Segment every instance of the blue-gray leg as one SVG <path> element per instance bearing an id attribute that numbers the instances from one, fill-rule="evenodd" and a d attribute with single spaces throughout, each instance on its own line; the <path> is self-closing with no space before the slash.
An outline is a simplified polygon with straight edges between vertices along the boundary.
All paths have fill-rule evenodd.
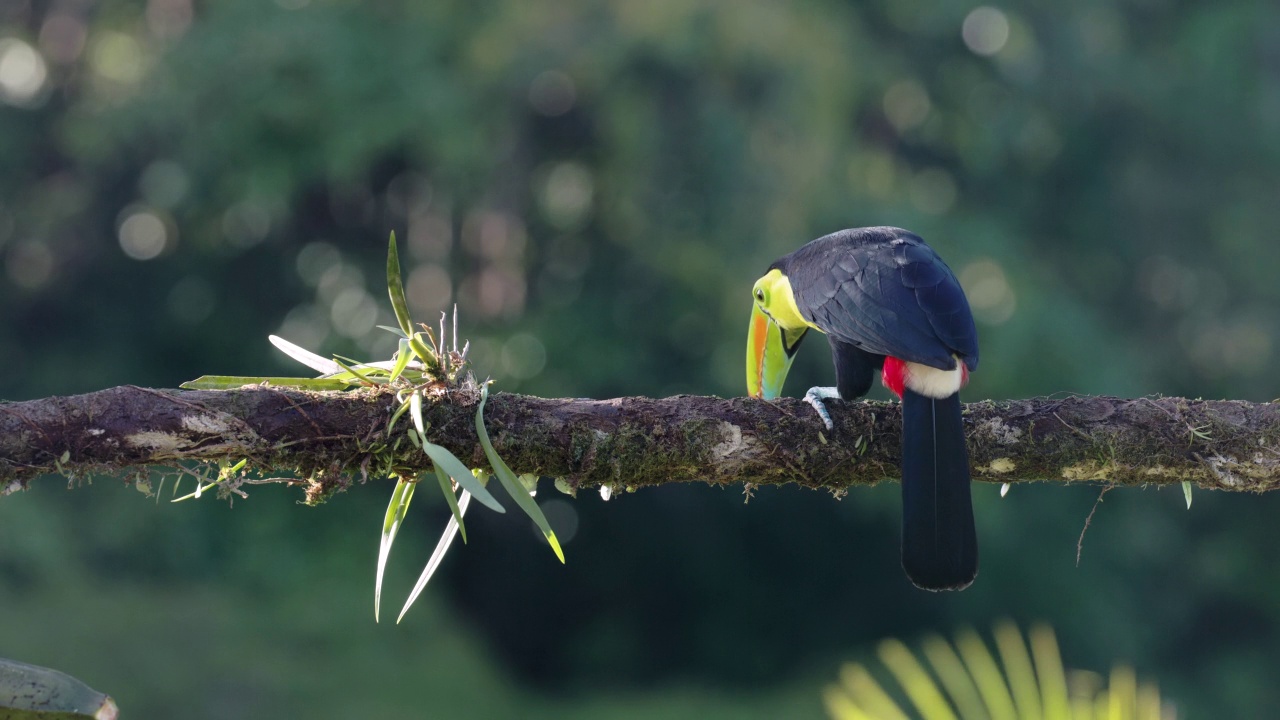
<path id="1" fill-rule="evenodd" d="M 841 396 L 836 387 L 822 387 L 816 386 L 810 388 L 803 399 L 814 408 L 822 419 L 827 430 L 833 430 L 834 426 L 830 414 L 823 401 L 825 399 L 840 398 Z"/>

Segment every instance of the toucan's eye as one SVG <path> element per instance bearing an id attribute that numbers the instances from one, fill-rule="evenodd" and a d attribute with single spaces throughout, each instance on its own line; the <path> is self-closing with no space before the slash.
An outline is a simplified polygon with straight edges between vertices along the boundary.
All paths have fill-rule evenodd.
<path id="1" fill-rule="evenodd" d="M 765 291 L 761 288 L 757 288 L 755 291 L 755 299 L 760 302 L 764 302 L 765 298 Z"/>

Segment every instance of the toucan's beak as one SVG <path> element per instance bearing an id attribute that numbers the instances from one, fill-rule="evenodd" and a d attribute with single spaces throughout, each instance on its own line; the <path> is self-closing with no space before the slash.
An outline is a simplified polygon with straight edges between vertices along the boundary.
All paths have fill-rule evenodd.
<path id="1" fill-rule="evenodd" d="M 784 382 L 806 328 L 788 331 L 780 326 L 754 302 L 750 323 L 746 357 L 747 388 L 750 396 L 771 399 L 780 396 Z"/>

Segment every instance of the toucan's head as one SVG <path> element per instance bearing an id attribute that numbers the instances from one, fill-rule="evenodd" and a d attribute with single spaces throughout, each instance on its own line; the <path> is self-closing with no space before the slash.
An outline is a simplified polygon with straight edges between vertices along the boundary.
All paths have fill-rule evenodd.
<path id="1" fill-rule="evenodd" d="M 756 282 L 753 289 L 753 309 L 749 329 L 746 364 L 748 393 L 752 396 L 770 399 L 778 397 L 799 345 L 809 327 L 814 327 L 800 313 L 789 279 L 779 267 L 774 267 Z"/>

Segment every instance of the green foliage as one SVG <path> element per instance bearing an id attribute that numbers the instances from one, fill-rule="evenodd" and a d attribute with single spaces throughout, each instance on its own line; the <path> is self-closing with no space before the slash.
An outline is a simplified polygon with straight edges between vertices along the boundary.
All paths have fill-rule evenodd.
<path id="1" fill-rule="evenodd" d="M 452 514 L 440 542 L 404 606 L 397 621 L 408 611 L 442 560 L 456 532 L 467 542 L 463 514 L 472 496 L 499 514 L 506 511 L 485 487 L 485 474 L 470 469 L 446 448 L 428 441 L 428 426 L 423 417 L 423 402 L 436 401 L 452 392 L 474 390 L 476 382 L 466 366 L 467 344 L 459 351 L 457 340 L 457 314 L 454 310 L 452 346 L 448 344 L 443 314 L 438 337 L 425 325 L 415 333 L 405 297 L 395 233 L 391 234 L 388 246 L 387 287 L 402 338 L 398 346 L 400 355 L 385 363 L 364 363 L 336 356 L 331 361 L 274 335 L 271 342 L 295 359 L 326 374 L 319 382 L 336 384 L 317 386 L 316 379 L 207 376 L 182 384 L 187 389 L 230 389 L 244 385 L 266 384 L 323 389 L 343 389 L 359 386 L 390 386 L 396 389 L 399 406 L 387 424 L 386 433 L 390 437 L 398 420 L 407 410 L 414 425 L 404 434 L 427 455 Z M 483 422 L 483 409 L 488 396 L 488 382 L 482 384 L 475 419 L 476 432 L 487 458 L 507 492 L 540 529 L 562 564 L 565 557 L 554 532 L 533 497 L 536 477 L 525 487 L 494 449 Z M 381 593 L 386 564 L 419 480 L 399 476 L 384 517 L 375 574 L 375 622 L 379 619 Z M 197 477 L 197 490 L 177 501 L 200 497 L 202 493 L 241 471 L 247 463 L 242 460 L 232 468 L 221 471 L 217 479 L 205 484 Z M 414 361 L 407 360 L 406 353 L 413 353 Z M 460 489 L 461 501 L 455 495 Z"/>
<path id="2" fill-rule="evenodd" d="M 483 420 L 483 409 L 488 397 L 487 382 L 482 388 L 482 393 L 475 417 L 475 427 L 483 449 L 490 464 L 505 489 L 512 498 L 537 526 L 562 564 L 566 561 L 560 544 L 543 513 L 534 499 L 537 476 L 530 476 L 527 487 L 523 478 L 518 478 L 493 447 Z"/>
<path id="3" fill-rule="evenodd" d="M 834 720 L 985 720 L 989 718 L 1003 720 L 1053 718 L 1063 720 L 1168 720 L 1176 716 L 1173 706 L 1163 704 L 1156 686 L 1137 682 L 1131 669 L 1120 665 L 1112 670 L 1109 684 L 1101 687 L 1097 674 L 1079 671 L 1065 672 L 1054 631 L 1042 624 L 1031 628 L 1029 654 L 1020 631 L 1010 622 L 996 624 L 996 644 L 1000 657 L 999 665 L 979 636 L 969 629 L 958 634 L 954 645 L 934 635 L 923 642 L 924 664 L 900 641 L 891 639 L 880 642 L 877 657 L 897 686 L 889 690 L 876 680 L 872 668 L 853 662 L 841 668 L 839 684 L 827 688 L 824 698 L 828 714 Z"/>
<path id="4" fill-rule="evenodd" d="M 392 544 L 402 524 L 417 483 L 400 478 L 395 487 L 385 515 L 378 557 L 375 584 L 375 622 L 379 621 L 381 591 L 385 568 Z M 441 489 L 448 496 L 452 496 L 453 490 L 442 480 Z M 455 517 L 460 517 L 460 513 L 455 510 Z M 456 506 L 451 503 L 451 508 Z"/>

